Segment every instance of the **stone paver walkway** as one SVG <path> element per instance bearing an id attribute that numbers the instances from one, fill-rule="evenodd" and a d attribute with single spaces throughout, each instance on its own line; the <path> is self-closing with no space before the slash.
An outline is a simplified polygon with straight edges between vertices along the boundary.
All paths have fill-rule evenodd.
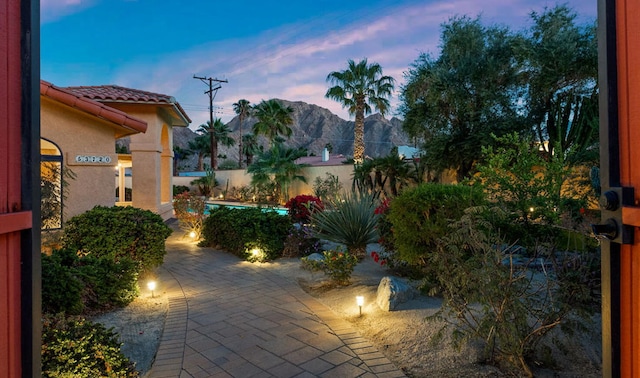
<path id="1" fill-rule="evenodd" d="M 183 237 L 181 232 L 177 231 L 167 240 L 167 254 L 159 274 L 159 288 L 155 290 L 169 297 L 169 308 L 163 334 L 156 358 L 148 377 L 247 377 L 404 377 L 403 373 L 353 328 L 350 323 L 338 317 L 328 308 L 306 293 L 291 279 L 285 278 L 224 252 L 198 247 Z"/>

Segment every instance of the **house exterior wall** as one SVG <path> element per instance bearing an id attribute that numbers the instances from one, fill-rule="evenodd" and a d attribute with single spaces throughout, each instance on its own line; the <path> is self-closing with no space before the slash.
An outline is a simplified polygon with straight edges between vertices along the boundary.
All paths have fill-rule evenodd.
<path id="1" fill-rule="evenodd" d="M 146 121 L 148 127 L 146 133 L 132 135 L 130 141 L 130 149 L 132 157 L 132 206 L 149 210 L 157 213 L 165 220 L 173 217 L 172 192 L 172 184 L 173 135 L 170 117 L 159 107 L 142 104 L 111 103 L 107 105 L 125 112 L 134 117 Z"/>
<path id="2" fill-rule="evenodd" d="M 115 170 L 118 160 L 115 151 L 114 129 L 105 121 L 46 98 L 41 97 L 41 137 L 49 140 L 59 147 L 63 156 L 63 165 L 74 173 L 75 179 L 68 180 L 68 196 L 64 202 L 64 209 L 63 222 L 76 215 L 83 213 L 97 205 L 104 206 L 113 206 L 115 202 L 115 187 L 114 182 Z M 103 157 L 103 162 L 83 162 L 84 157 Z M 108 162 L 104 162 L 104 157 L 108 158 Z"/>

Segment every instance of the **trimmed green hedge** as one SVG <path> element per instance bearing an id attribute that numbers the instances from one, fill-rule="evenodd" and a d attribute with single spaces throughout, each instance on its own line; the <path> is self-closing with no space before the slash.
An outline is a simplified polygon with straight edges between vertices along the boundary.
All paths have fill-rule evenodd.
<path id="1" fill-rule="evenodd" d="M 136 298 L 138 294 L 137 280 L 138 276 L 136 265 L 130 258 L 122 258 L 118 261 L 111 260 L 107 257 L 98 257 L 90 256 L 80 257 L 71 249 L 54 250 L 51 256 L 42 255 L 42 306 L 43 312 L 53 314 L 61 312 L 74 315 L 100 312 L 118 307 L 124 307 Z"/>
<path id="2" fill-rule="evenodd" d="M 263 261 L 272 260 L 282 255 L 285 240 L 292 226 L 291 220 L 287 217 L 280 215 L 273 211 L 264 211 L 259 208 L 233 209 L 223 206 L 211 211 L 204 223 L 203 232 L 203 240 L 200 244 L 201 246 L 221 248 L 246 260 L 258 260 Z M 260 257 L 256 258 L 250 251 L 254 248 L 258 248 L 262 251 Z"/>
<path id="3" fill-rule="evenodd" d="M 449 232 L 448 226 L 451 221 L 460 219 L 465 209 L 482 204 L 484 200 L 484 195 L 480 189 L 468 186 L 431 183 L 426 183 L 413 188 L 405 190 L 391 202 L 387 220 L 391 223 L 393 232 L 393 242 L 396 248 L 398 258 L 411 264 L 426 265 L 429 255 L 436 247 L 437 240 Z"/>
<path id="4" fill-rule="evenodd" d="M 172 231 L 163 221 L 161 217 L 153 212 L 132 207 L 110 207 L 96 206 L 91 210 L 70 219 L 65 225 L 64 245 L 83 254 L 89 254 L 95 257 L 107 257 L 116 262 L 124 258 L 128 258 L 136 262 L 139 271 L 146 271 L 162 264 L 165 253 L 165 241 L 170 235 Z"/>

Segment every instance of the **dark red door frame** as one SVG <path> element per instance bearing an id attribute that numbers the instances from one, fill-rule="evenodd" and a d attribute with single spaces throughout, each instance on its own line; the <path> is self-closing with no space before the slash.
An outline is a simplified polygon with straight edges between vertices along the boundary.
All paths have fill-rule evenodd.
<path id="1" fill-rule="evenodd" d="M 599 103 L 600 125 L 600 179 L 603 192 L 612 187 L 620 187 L 620 175 L 618 147 L 619 140 L 617 104 L 618 100 L 617 74 L 616 31 L 615 2 L 610 0 L 598 0 L 598 38 L 599 60 Z M 620 272 L 620 244 L 603 239 L 601 246 L 602 309 L 603 377 L 620 377 L 620 287 L 618 279 Z"/>

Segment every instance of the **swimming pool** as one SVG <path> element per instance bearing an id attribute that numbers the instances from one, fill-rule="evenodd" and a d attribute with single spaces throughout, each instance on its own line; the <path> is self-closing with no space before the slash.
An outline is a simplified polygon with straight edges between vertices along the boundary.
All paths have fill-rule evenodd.
<path id="1" fill-rule="evenodd" d="M 281 215 L 287 215 L 288 209 L 280 207 L 263 207 L 251 204 L 241 204 L 224 202 L 218 201 L 213 202 L 206 202 L 205 207 L 205 214 L 209 214 L 210 209 L 214 209 L 219 207 L 224 206 L 231 209 L 239 209 L 256 208 L 260 208 L 264 212 L 275 212 Z"/>

